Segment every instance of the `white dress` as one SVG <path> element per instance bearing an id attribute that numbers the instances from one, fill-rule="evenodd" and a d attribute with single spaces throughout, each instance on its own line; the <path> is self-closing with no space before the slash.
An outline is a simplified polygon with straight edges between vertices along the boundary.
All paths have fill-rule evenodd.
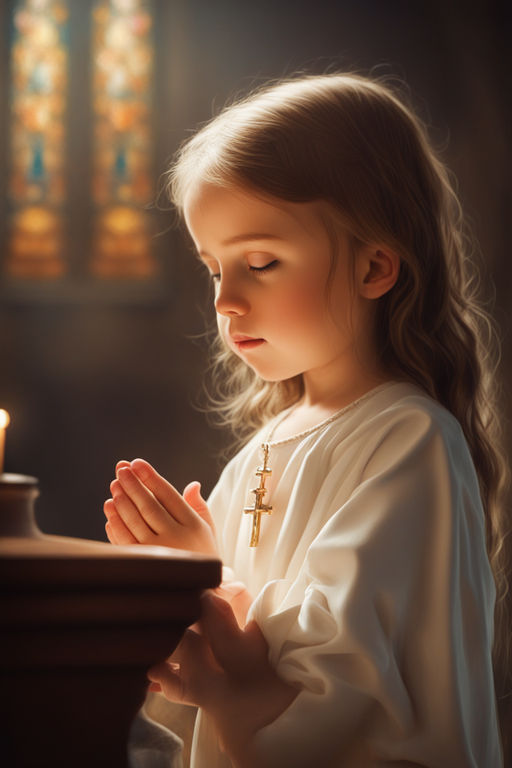
<path id="1" fill-rule="evenodd" d="M 264 501 L 273 507 L 272 515 L 262 515 L 259 546 L 249 549 L 252 516 L 241 511 L 254 502 L 255 470 L 261 462 L 261 446 L 272 424 L 255 436 L 226 467 L 208 501 L 222 539 L 222 557 L 255 598 L 249 615 L 257 621 L 269 645 L 270 659 L 281 677 L 302 689 L 289 708 L 255 737 L 266 759 L 260 768 L 351 768 L 425 766 L 429 768 L 498 768 L 502 761 L 496 714 L 491 657 L 495 588 L 485 548 L 484 519 L 476 475 L 462 431 L 453 416 L 419 389 L 407 383 L 387 383 L 374 390 L 333 419 L 297 439 L 270 445 L 268 491 Z M 219 750 L 210 721 L 200 712 L 194 736 L 192 768 L 224 768 L 232 764 Z"/>

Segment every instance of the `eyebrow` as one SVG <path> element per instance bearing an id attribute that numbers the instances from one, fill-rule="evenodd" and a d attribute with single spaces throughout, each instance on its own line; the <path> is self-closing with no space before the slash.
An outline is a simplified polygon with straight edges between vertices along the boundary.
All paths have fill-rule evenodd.
<path id="1" fill-rule="evenodd" d="M 222 242 L 223 247 L 224 246 L 239 242 L 257 240 L 280 240 L 284 239 L 274 234 L 262 233 L 244 233 L 242 234 L 233 236 Z"/>
<path id="2" fill-rule="evenodd" d="M 220 243 L 223 247 L 240 242 L 269 240 L 273 241 L 278 240 L 284 240 L 280 236 L 268 233 L 262 233 L 252 232 L 250 233 L 244 233 L 230 237 Z M 208 256 L 209 254 L 205 251 L 200 251 L 198 256 Z"/>

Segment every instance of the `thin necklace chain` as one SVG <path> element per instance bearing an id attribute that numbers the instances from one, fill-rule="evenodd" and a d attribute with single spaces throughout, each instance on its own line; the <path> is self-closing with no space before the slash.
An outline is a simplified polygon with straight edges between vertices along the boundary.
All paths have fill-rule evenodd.
<path id="1" fill-rule="evenodd" d="M 341 409 L 319 423 L 301 432 L 280 440 L 272 441 L 272 437 L 276 430 L 285 420 L 289 416 L 298 408 L 299 403 L 295 404 L 291 409 L 286 410 L 272 427 L 265 441 L 265 445 L 267 445 L 271 448 L 290 443 L 303 438 L 323 428 L 336 420 L 346 413 L 354 408 L 374 394 L 376 389 L 380 389 L 380 386 L 371 390 Z"/>
<path id="2" fill-rule="evenodd" d="M 380 386 L 371 390 L 318 424 L 290 437 L 271 442 L 272 437 L 279 425 L 298 408 L 299 403 L 284 411 L 270 430 L 266 440 L 261 446 L 263 457 L 263 464 L 256 469 L 256 475 L 259 479 L 259 486 L 251 491 L 255 496 L 254 506 L 247 506 L 243 508 L 243 515 L 250 513 L 253 517 L 249 547 L 258 547 L 260 536 L 261 518 L 262 514 L 271 514 L 276 511 L 273 506 L 264 503 L 264 498 L 269 490 L 265 485 L 267 477 L 272 476 L 272 469 L 268 466 L 270 448 L 287 444 L 303 438 L 325 427 L 373 395 Z"/>

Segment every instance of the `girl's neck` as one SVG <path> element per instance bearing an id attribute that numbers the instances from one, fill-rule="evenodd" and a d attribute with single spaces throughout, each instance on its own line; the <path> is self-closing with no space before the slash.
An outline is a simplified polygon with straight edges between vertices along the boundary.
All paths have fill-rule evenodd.
<path id="1" fill-rule="evenodd" d="M 341 409 L 369 391 L 391 379 L 387 373 L 380 369 L 365 368 L 353 372 L 351 376 L 337 377 L 330 377 L 326 371 L 322 372 L 318 375 L 314 375 L 309 372 L 303 375 L 304 393 L 300 401 L 300 406 L 309 409 L 323 410 L 333 412 Z"/>
<path id="2" fill-rule="evenodd" d="M 363 395 L 391 378 L 380 360 L 373 330 L 375 319 L 370 312 L 374 309 L 367 307 L 368 314 L 363 318 L 361 331 L 357 341 L 341 347 L 328 364 L 305 371 L 302 376 L 304 393 L 300 403 L 306 408 L 334 412 L 346 406 Z"/>
<path id="3" fill-rule="evenodd" d="M 272 434 L 272 441 L 277 441 L 289 438 L 315 426 L 362 397 L 374 389 L 392 380 L 389 376 L 367 377 L 365 381 L 351 387 L 345 387 L 336 392 L 330 394 L 326 393 L 321 397 L 316 397 L 305 388 L 305 392 L 303 396 L 283 420 L 279 422 Z"/>

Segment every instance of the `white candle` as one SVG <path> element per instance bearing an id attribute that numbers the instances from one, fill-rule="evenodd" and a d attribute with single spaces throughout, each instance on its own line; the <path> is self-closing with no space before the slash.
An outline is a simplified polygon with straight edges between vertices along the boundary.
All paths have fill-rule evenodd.
<path id="1" fill-rule="evenodd" d="M 0 474 L 4 473 L 3 472 L 5 449 L 5 431 L 8 426 L 10 422 L 10 417 L 7 411 L 0 409 Z"/>

